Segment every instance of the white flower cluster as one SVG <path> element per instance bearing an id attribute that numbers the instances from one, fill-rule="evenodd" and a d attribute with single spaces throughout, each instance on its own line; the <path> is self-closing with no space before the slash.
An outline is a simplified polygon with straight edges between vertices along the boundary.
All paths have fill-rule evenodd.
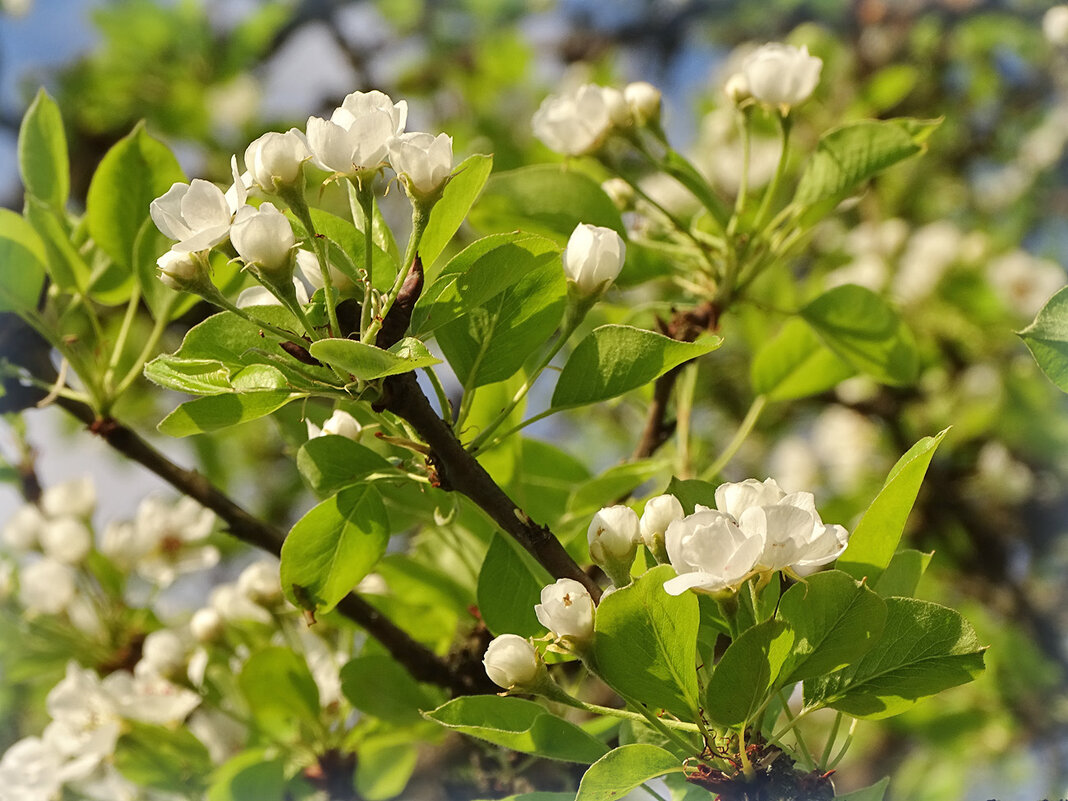
<path id="1" fill-rule="evenodd" d="M 532 119 L 532 127 L 535 135 L 548 147 L 558 153 L 575 156 L 593 153 L 603 145 L 612 133 L 635 126 L 643 126 L 657 121 L 660 115 L 661 93 L 657 88 L 645 82 L 630 83 L 624 90 L 592 84 L 584 84 L 568 93 L 546 97 Z"/>
<path id="2" fill-rule="evenodd" d="M 810 55 L 806 46 L 800 48 L 780 43 L 768 43 L 758 48 L 746 57 L 739 71 L 731 75 L 725 86 L 725 92 L 731 101 L 738 105 L 754 100 L 768 107 L 779 109 L 785 116 L 791 107 L 800 104 L 810 97 L 818 84 L 822 67 L 822 60 Z"/>
<path id="3" fill-rule="evenodd" d="M 391 166 L 415 202 L 434 200 L 449 179 L 453 168 L 452 139 L 445 134 L 405 133 L 407 102 L 394 102 L 380 91 L 350 93 L 328 119 L 310 117 L 304 133 L 295 127 L 284 133 L 268 132 L 250 144 L 244 152 L 245 174 L 239 174 L 236 156 L 232 158 L 233 185 L 225 192 L 206 180 L 195 179 L 190 183 L 176 183 L 150 206 L 151 217 L 163 234 L 176 242 L 158 262 L 163 282 L 175 289 L 193 289 L 206 279 L 205 252 L 229 240 L 247 266 L 270 281 L 288 281 L 294 266 L 295 236 L 288 219 L 271 201 L 255 207 L 247 204 L 250 189 L 285 199 L 288 191 L 303 191 L 304 165 L 307 161 L 335 176 L 346 176 L 360 180 L 372 178 L 383 166 Z"/>
<path id="4" fill-rule="evenodd" d="M 62 786 L 69 785 L 76 790 L 108 788 L 109 793 L 102 797 L 119 798 L 131 797 L 133 786 L 117 772 L 110 762 L 125 721 L 131 720 L 160 725 L 173 725 L 182 721 L 201 703 L 199 695 L 153 675 L 133 675 L 125 671 L 116 671 L 101 680 L 95 672 L 71 662 L 67 665 L 66 675 L 48 694 L 46 704 L 51 720 L 40 737 L 27 737 L 13 744 L 0 759 L 0 801 L 51 801 L 59 796 Z"/>

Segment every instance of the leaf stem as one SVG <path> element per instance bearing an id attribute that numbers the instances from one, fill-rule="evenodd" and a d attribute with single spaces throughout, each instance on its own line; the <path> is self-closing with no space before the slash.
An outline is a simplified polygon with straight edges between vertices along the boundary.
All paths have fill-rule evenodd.
<path id="1" fill-rule="evenodd" d="M 720 455 L 711 466 L 702 473 L 701 478 L 706 481 L 713 480 L 733 458 L 753 429 L 767 403 L 767 396 L 757 394 L 734 436 Z"/>
<path id="2" fill-rule="evenodd" d="M 103 380 L 105 392 L 111 397 L 114 377 L 120 361 L 135 318 L 141 297 L 140 288 L 135 285 L 132 291 L 120 329 L 117 336 Z M 109 397 L 109 402 L 113 399 Z"/>
<path id="3" fill-rule="evenodd" d="M 390 290 L 377 316 L 372 319 L 364 338 L 367 343 L 374 344 L 376 334 L 380 330 L 385 318 L 400 292 L 414 264 L 418 251 L 418 246 L 429 221 L 432 204 L 412 201 L 412 229 L 400 269 Z M 369 235 L 364 238 L 369 260 L 372 256 L 373 243 Z M 368 280 L 370 280 L 370 271 L 368 267 Z"/>
<path id="4" fill-rule="evenodd" d="M 364 179 L 357 178 L 357 188 L 356 195 L 364 220 L 364 268 L 366 273 L 363 302 L 361 308 L 361 320 L 360 324 L 361 340 L 373 345 L 373 340 L 368 340 L 373 319 L 372 308 L 374 295 L 373 284 L 373 241 L 372 236 L 375 196 L 371 176 Z"/>
<path id="5" fill-rule="evenodd" d="M 772 180 L 765 192 L 753 225 L 753 231 L 761 231 L 765 218 L 770 211 L 773 200 L 778 191 L 789 157 L 788 145 L 792 122 L 789 116 L 780 112 L 778 117 L 779 121 L 781 144 L 781 151 L 779 160 Z"/>
<path id="6" fill-rule="evenodd" d="M 824 767 L 830 758 L 837 735 L 844 715 L 841 711 L 837 711 L 824 749 L 819 760 L 819 765 L 823 770 L 827 769 Z"/>
<path id="7" fill-rule="evenodd" d="M 130 369 L 115 388 L 113 397 L 117 398 L 125 392 L 141 373 L 145 363 L 157 346 L 169 320 L 170 315 L 180 295 L 176 294 L 171 294 L 160 311 L 153 328 L 141 351 Z"/>

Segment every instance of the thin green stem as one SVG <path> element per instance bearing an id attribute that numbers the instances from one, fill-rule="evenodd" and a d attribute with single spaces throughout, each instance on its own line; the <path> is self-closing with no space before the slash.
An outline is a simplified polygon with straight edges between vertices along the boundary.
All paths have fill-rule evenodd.
<path id="1" fill-rule="evenodd" d="M 74 370 L 84 384 L 89 396 L 90 405 L 95 412 L 99 412 L 106 407 L 105 395 L 95 371 L 88 367 L 84 359 L 77 355 L 67 344 L 50 326 L 45 323 L 36 312 L 19 312 L 20 318 L 57 351 L 61 356 Z M 50 391 L 58 396 L 66 396 L 62 388 L 53 386 Z"/>
<path id="2" fill-rule="evenodd" d="M 734 436 L 720 455 L 710 467 L 702 473 L 701 479 L 708 481 L 713 480 L 731 460 L 736 454 L 752 431 L 762 412 L 767 403 L 767 397 L 763 395 L 756 396 Z"/>
<path id="3" fill-rule="evenodd" d="M 694 744 L 685 740 L 663 721 L 639 702 L 629 702 L 638 709 L 639 712 L 649 724 L 686 753 L 693 753 L 695 750 Z"/>
<path id="4" fill-rule="evenodd" d="M 368 338 L 373 320 L 372 306 L 374 297 L 373 282 L 373 226 L 375 197 L 372 180 L 368 178 L 364 180 L 357 178 L 358 183 L 356 195 L 364 219 L 364 258 L 365 282 L 363 302 L 361 308 L 361 341 L 373 343 L 373 339 L 369 342 Z"/>
<path id="5" fill-rule="evenodd" d="M 438 376 L 432 367 L 428 367 L 423 369 L 428 378 L 433 388 L 441 410 L 441 415 L 446 424 L 451 426 L 453 421 L 452 410 L 447 394 Z"/>
<path id="6" fill-rule="evenodd" d="M 490 450 L 500 444 L 509 437 L 526 427 L 547 417 L 555 413 L 560 410 L 553 408 L 549 408 L 538 414 L 525 420 L 502 433 L 486 444 L 479 447 L 478 451 L 471 451 L 472 455 L 484 453 Z"/>
<path id="7" fill-rule="evenodd" d="M 784 698 L 781 689 L 779 695 L 783 702 L 783 710 L 789 722 L 789 729 L 791 729 L 799 750 L 799 754 L 805 762 L 807 770 L 814 770 L 816 762 L 805 742 L 800 730 L 796 724 L 801 720 L 805 713 L 794 716 L 789 707 L 788 699 Z"/>
<path id="8" fill-rule="evenodd" d="M 131 367 L 115 388 L 113 397 L 117 398 L 124 393 L 142 372 L 144 364 L 155 350 L 169 320 L 170 314 L 180 295 L 171 293 L 158 315 L 152 330 L 144 346 Z"/>
<path id="9" fill-rule="evenodd" d="M 753 231 L 761 231 L 767 215 L 770 211 L 774 197 L 776 196 L 788 161 L 789 153 L 788 146 L 791 127 L 790 116 L 779 113 L 779 118 L 781 141 L 781 152 L 778 164 L 772 180 L 766 190 L 754 222 Z"/>
<path id="10" fill-rule="evenodd" d="M 328 247 L 325 239 L 318 234 L 311 213 L 304 196 L 303 186 L 289 188 L 281 194 L 304 227 L 308 236 L 310 245 L 318 261 L 323 282 L 324 298 L 328 319 L 328 334 L 333 337 L 342 335 L 336 312 L 336 299 L 334 295 L 333 283 L 329 264 Z M 317 338 L 315 330 L 310 328 L 307 332 L 313 339 Z M 297 317 L 305 317 L 301 311 Z M 301 323 L 307 328 L 304 318 Z"/>
<path id="11" fill-rule="evenodd" d="M 677 384 L 676 399 L 677 474 L 679 478 L 684 479 L 691 477 L 691 458 L 690 437 L 692 413 L 697 382 L 697 374 L 696 363 L 685 366 Z"/>
<path id="12" fill-rule="evenodd" d="M 845 756 L 852 742 L 855 730 L 859 722 L 859 719 L 852 719 L 847 735 L 838 753 L 824 768 L 826 770 L 831 770 L 837 767 L 837 766 Z"/>
<path id="13" fill-rule="evenodd" d="M 413 266 L 421 239 L 429 221 L 431 206 L 413 200 L 412 207 L 412 229 L 400 269 L 396 278 L 383 304 L 378 316 L 373 319 L 365 336 L 368 343 L 373 344 L 377 333 L 380 329 L 386 316 L 399 294 Z M 368 235 L 366 242 L 371 245 L 371 239 Z"/>
<path id="14" fill-rule="evenodd" d="M 244 309 L 240 308 L 220 294 L 216 297 L 206 298 L 222 308 L 235 314 L 249 322 L 272 333 L 282 339 L 304 347 L 308 344 L 294 333 L 290 332 L 268 323 L 252 315 Z"/>
<path id="15" fill-rule="evenodd" d="M 839 730 L 843 717 L 843 712 L 837 711 L 825 747 L 821 755 L 818 763 L 822 770 L 826 770 L 825 766 L 830 758 Z"/>
<path id="16" fill-rule="evenodd" d="M 752 112 L 750 107 L 740 112 L 742 147 L 742 170 L 740 176 L 738 193 L 736 197 L 734 213 L 727 226 L 727 234 L 730 238 L 736 229 L 745 210 L 748 197 L 748 188 L 751 157 L 751 134 Z"/>
<path id="17" fill-rule="evenodd" d="M 604 706 L 585 702 L 575 699 L 576 703 L 572 706 L 596 714 L 642 722 L 647 720 L 647 716 L 630 710 Z M 694 724 L 672 720 L 662 720 L 658 718 L 659 722 L 668 728 L 695 733 L 700 733 L 700 729 Z"/>
<path id="18" fill-rule="evenodd" d="M 120 329 L 117 336 L 103 380 L 105 391 L 111 394 L 112 384 L 135 318 L 141 298 L 139 287 L 135 285 L 132 291 Z"/>
<path id="19" fill-rule="evenodd" d="M 643 790 L 651 796 L 658 801 L 668 801 L 664 797 L 652 789 L 646 782 L 640 785 Z"/>
<path id="20" fill-rule="evenodd" d="M 805 708 L 795 716 L 789 711 L 788 706 L 784 706 L 784 710 L 788 719 L 785 725 L 772 735 L 772 740 L 780 740 L 786 733 L 795 729 L 796 725 L 814 711 L 816 707 Z"/>

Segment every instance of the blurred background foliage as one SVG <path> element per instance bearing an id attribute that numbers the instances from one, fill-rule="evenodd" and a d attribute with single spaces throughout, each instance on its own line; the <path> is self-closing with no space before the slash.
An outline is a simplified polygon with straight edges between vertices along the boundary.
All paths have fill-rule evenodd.
<path id="1" fill-rule="evenodd" d="M 92 44 L 63 61 L 22 70 L 16 59 L 3 59 L 4 80 L 19 87 L 2 116 L 10 140 L 37 85 L 46 84 L 63 110 L 74 168 L 73 203 L 80 204 L 101 155 L 140 120 L 175 149 L 187 173 L 227 183 L 230 156 L 267 129 L 283 130 L 331 109 L 351 90 L 378 88 L 411 104 L 410 128 L 450 133 L 458 155 L 492 151 L 495 171 L 560 159 L 532 138 L 528 120 L 543 96 L 567 83 L 648 80 L 665 91 L 667 133 L 728 193 L 738 168 L 736 129 L 720 88 L 741 46 L 778 39 L 806 45 L 826 63 L 817 96 L 798 114 L 795 143 L 806 150 L 826 128 L 861 117 L 945 118 L 924 156 L 896 169 L 819 230 L 793 277 L 769 272 L 759 293 L 768 305 L 745 307 L 722 323 L 725 348 L 701 363 L 688 455 L 669 442 L 661 454 L 698 473 L 724 448 L 752 400 L 748 370 L 754 353 L 783 322 L 774 310 L 794 307 L 835 283 L 861 283 L 893 296 L 920 343 L 925 365 L 916 386 L 888 389 L 856 378 L 817 398 L 772 404 L 725 473 L 730 480 L 773 474 L 787 489 L 817 488 L 824 519 L 849 523 L 869 503 L 890 464 L 916 440 L 951 424 L 955 428 L 934 462 L 910 525 L 910 546 L 936 553 L 919 595 L 959 607 L 991 646 L 983 678 L 881 725 L 861 724 L 856 748 L 839 772 L 841 788 L 861 787 L 891 773 L 892 798 L 912 801 L 1063 796 L 1068 790 L 1068 423 L 1064 397 L 1043 378 L 1015 334 L 1066 279 L 1068 197 L 1068 51 L 1042 36 L 1044 2 L 961 0 L 777 0 L 742 4 L 724 0 L 357 0 L 37 2 L 24 18 L 0 17 L 8 38 L 52 15 L 74 14 L 93 31 Z M 194 437 L 182 456 L 265 517 L 285 526 L 310 503 L 291 459 L 304 434 L 297 409 L 274 423 L 247 425 L 217 437 Z M 643 424 L 645 396 L 612 402 L 589 417 L 561 418 L 531 431 L 584 463 L 552 461 L 575 482 L 629 457 Z M 523 789 L 520 768 L 483 753 L 454 766 L 446 784 L 505 794 Z M 605 304 L 603 318 L 653 327 L 678 295 L 670 283 L 651 282 L 622 304 Z M 458 625 L 452 612 L 428 623 L 421 610 L 392 605 L 397 620 L 430 641 Z M 171 401 L 144 393 L 122 415 L 150 432 Z M 436 549 L 415 531 L 410 559 L 434 562 Z M 181 321 L 165 351 L 207 310 L 197 307 Z M 18 465 L 19 428 L 4 440 L 5 458 Z M 2 204 L 19 209 L 21 191 L 8 183 Z M 29 444 L 44 451 L 46 435 L 30 432 Z M 670 206 L 671 187 L 648 187 Z M 497 453 L 494 471 L 518 469 Z M 518 478 L 515 491 L 534 492 Z"/>

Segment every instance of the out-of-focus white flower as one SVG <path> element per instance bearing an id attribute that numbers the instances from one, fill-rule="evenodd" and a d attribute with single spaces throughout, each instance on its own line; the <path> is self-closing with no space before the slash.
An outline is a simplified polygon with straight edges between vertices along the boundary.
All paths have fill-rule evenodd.
<path id="1" fill-rule="evenodd" d="M 929 295 L 942 278 L 948 268 L 958 260 L 962 244 L 962 232 L 954 225 L 946 221 L 938 221 L 924 226 L 912 234 L 899 260 L 899 269 L 893 280 L 892 291 L 895 297 L 904 302 L 916 302 Z"/>
<path id="2" fill-rule="evenodd" d="M 188 184 L 177 182 L 168 191 L 150 204 L 150 215 L 160 232 L 177 243 L 171 249 L 182 252 L 194 252 L 209 249 L 221 243 L 229 236 L 231 224 L 237 211 L 244 206 L 247 196 L 245 185 L 236 171 L 236 157 L 231 161 L 234 178 L 234 183 L 227 194 L 210 182 L 197 178 Z"/>
<path id="3" fill-rule="evenodd" d="M 34 0 L 0 0 L 0 10 L 13 17 L 19 17 L 24 16 L 29 13 L 33 6 Z"/>
<path id="4" fill-rule="evenodd" d="M 782 43 L 769 43 L 759 48 L 748 56 L 743 63 L 741 70 L 745 77 L 748 90 L 754 99 L 769 106 L 781 109 L 785 113 L 793 106 L 798 105 L 809 98 L 818 84 L 823 60 L 809 55 L 806 45 L 799 49 Z"/>
<path id="5" fill-rule="evenodd" d="M 26 612 L 56 615 L 66 610 L 75 597 L 76 589 L 74 571 L 66 565 L 47 557 L 22 568 L 19 577 L 19 599 Z"/>
<path id="6" fill-rule="evenodd" d="M 764 547 L 764 542 L 760 537 L 745 533 L 731 515 L 716 510 L 702 509 L 693 514 L 671 523 L 666 531 L 666 547 L 670 562 L 678 575 L 664 583 L 664 590 L 672 595 L 678 595 L 688 589 L 692 589 L 713 593 L 734 588 L 752 573 Z"/>
<path id="7" fill-rule="evenodd" d="M 0 558 L 0 602 L 7 600 L 12 594 L 15 588 L 15 565 L 9 560 Z"/>
<path id="8" fill-rule="evenodd" d="M 487 674 L 493 682 L 505 689 L 516 687 L 520 688 L 533 682 L 538 675 L 542 664 L 537 651 L 528 639 L 512 634 L 503 634 L 491 641 L 484 655 L 483 664 Z"/>
<path id="9" fill-rule="evenodd" d="M 303 174 L 302 167 L 304 162 L 311 157 L 304 134 L 295 127 L 284 133 L 270 132 L 264 134 L 249 144 L 244 153 L 244 162 L 252 181 L 267 193 L 276 193 L 281 187 L 295 184 L 302 179 Z"/>
<path id="10" fill-rule="evenodd" d="M 335 109 L 329 121 L 313 116 L 307 122 L 307 139 L 309 148 L 318 164 L 325 169 L 339 174 L 352 175 L 368 170 L 375 170 L 386 161 L 390 142 L 403 132 L 407 118 L 407 104 L 404 100 L 395 103 L 381 91 L 355 92 L 346 97 L 341 107 Z"/>
<path id="11" fill-rule="evenodd" d="M 96 506 L 95 486 L 91 477 L 86 476 L 46 488 L 42 494 L 40 501 L 41 510 L 47 517 L 73 517 L 87 520 L 91 517 Z"/>
<path id="12" fill-rule="evenodd" d="M 380 595 L 387 595 L 390 591 L 387 583 L 382 575 L 377 573 L 369 573 L 357 584 L 356 591 L 361 594 Z"/>
<path id="13" fill-rule="evenodd" d="M 587 295 L 602 291 L 617 278 L 621 271 L 625 257 L 625 245 L 621 237 L 613 229 L 580 223 L 573 231 L 563 254 L 563 266 L 566 277 L 575 284 L 582 294 Z"/>
<path id="14" fill-rule="evenodd" d="M 37 546 L 40 534 L 45 525 L 45 519 L 37 505 L 28 503 L 21 506 L 7 522 L 3 530 L 3 543 L 16 554 L 31 550 Z"/>
<path id="15" fill-rule="evenodd" d="M 65 760 L 62 754 L 51 744 L 40 738 L 30 736 L 17 741 L 0 757 L 0 801 L 54 801 L 58 798 L 64 779 L 62 770 Z"/>
<path id="16" fill-rule="evenodd" d="M 103 760 L 113 755 L 122 724 L 115 699 L 104 687 L 94 671 L 84 668 L 71 661 L 67 666 L 65 677 L 50 691 L 46 699 L 46 707 L 53 721 L 45 729 L 44 738 L 66 757 L 77 761 L 78 765 L 70 769 L 79 778 L 89 775 Z"/>
<path id="17" fill-rule="evenodd" d="M 768 461 L 770 471 L 781 478 L 785 486 L 811 486 L 819 481 L 820 464 L 814 452 L 812 444 L 799 435 L 789 435 L 779 439 L 770 453 Z"/>
<path id="18" fill-rule="evenodd" d="M 149 633 L 142 644 L 142 657 L 135 667 L 135 672 L 138 676 L 148 674 L 164 677 L 172 677 L 184 668 L 188 651 L 187 644 L 177 632 L 169 629 L 161 629 Z"/>
<path id="19" fill-rule="evenodd" d="M 627 210 L 633 205 L 635 198 L 635 192 L 632 186 L 625 180 L 621 178 L 615 177 L 604 181 L 601 185 L 602 189 L 620 210 Z"/>
<path id="20" fill-rule="evenodd" d="M 328 435 L 341 436 L 354 441 L 359 441 L 362 431 L 362 425 L 349 413 L 337 408 L 324 423 L 321 429 L 310 421 L 306 421 L 308 431 L 310 439 Z"/>
<path id="21" fill-rule="evenodd" d="M 629 109 L 631 117 L 637 125 L 642 126 L 658 121 L 661 113 L 662 95 L 660 90 L 650 83 L 643 81 L 629 83 L 623 90 L 623 95 Z"/>
<path id="22" fill-rule="evenodd" d="M 264 286 L 255 286 L 241 290 L 234 304 L 239 308 L 248 308 L 256 306 L 270 306 L 281 305 L 281 301 Z M 309 301 L 308 293 L 303 283 L 298 279 L 294 277 L 293 284 L 298 303 L 305 306 Z"/>
<path id="23" fill-rule="evenodd" d="M 102 682 L 102 686 L 114 701 L 118 713 L 121 717 L 159 725 L 170 725 L 182 721 L 199 705 L 201 700 L 198 694 L 180 687 L 157 675 L 144 674 L 135 676 L 126 671 L 118 671 L 108 675 Z"/>
<path id="24" fill-rule="evenodd" d="M 842 492 L 854 489 L 860 479 L 869 474 L 878 463 L 876 452 L 878 441 L 878 432 L 874 424 L 862 414 L 839 405 L 830 405 L 823 410 L 814 422 L 812 430 L 812 449 L 825 471 L 832 489 Z M 810 482 L 792 484 L 792 486 L 807 486 Z"/>
<path id="25" fill-rule="evenodd" d="M 1042 26 L 1044 37 L 1052 44 L 1058 46 L 1068 45 L 1068 5 L 1057 5 L 1048 9 L 1043 17 Z"/>
<path id="26" fill-rule="evenodd" d="M 699 142 L 693 153 L 694 160 L 713 183 L 730 193 L 736 193 L 740 187 L 744 163 L 743 146 L 734 110 L 721 106 L 702 117 Z M 748 188 L 758 189 L 767 185 L 776 171 L 782 147 L 777 139 L 754 132 L 750 138 L 750 152 L 748 168 Z M 670 204 L 665 207 L 674 211 L 683 210 L 682 200 L 691 205 L 696 202 L 677 181 L 661 173 L 654 173 L 642 181 L 643 190 L 653 189 L 652 197 L 659 201 L 668 200 Z M 677 196 L 680 200 L 672 201 L 672 196 Z"/>
<path id="27" fill-rule="evenodd" d="M 674 495 L 667 494 L 653 497 L 647 501 L 640 519 L 640 532 L 641 538 L 647 548 L 659 561 L 662 557 L 666 557 L 665 542 L 666 532 L 670 523 L 685 517 L 685 511 L 680 501 Z"/>
<path id="28" fill-rule="evenodd" d="M 341 697 L 340 667 L 346 660 L 329 646 L 326 641 L 307 627 L 300 627 L 299 636 L 306 663 L 319 691 L 319 702 L 322 707 L 326 708 L 338 703 Z"/>
<path id="29" fill-rule="evenodd" d="M 142 798 L 141 788 L 126 778 L 112 764 L 102 763 L 92 773 L 84 778 L 66 783 L 70 788 L 76 792 L 78 797 L 93 801 L 137 801 Z"/>
<path id="30" fill-rule="evenodd" d="M 189 622 L 189 628 L 192 635 L 198 642 L 208 642 L 213 641 L 221 637 L 225 630 L 225 622 L 221 614 L 214 607 L 204 607 L 194 612 Z"/>
<path id="31" fill-rule="evenodd" d="M 244 746 L 247 734 L 246 728 L 232 716 L 211 708 L 203 707 L 193 712 L 186 724 L 186 728 L 204 744 L 214 764 L 221 764 L 241 750 Z"/>
<path id="32" fill-rule="evenodd" d="M 221 584 L 212 591 L 209 600 L 210 606 L 218 612 L 224 620 L 235 623 L 250 621 L 269 624 L 273 621 L 270 612 L 262 606 L 252 601 L 233 584 Z"/>
<path id="33" fill-rule="evenodd" d="M 275 279 L 279 279 L 292 274 L 296 241 L 289 219 L 271 203 L 265 202 L 258 209 L 248 206 L 241 209 L 235 217 L 231 233 L 231 241 L 238 253 L 248 266 Z"/>
<path id="34" fill-rule="evenodd" d="M 594 633 L 594 603 L 588 591 L 578 582 L 572 579 L 563 578 L 543 588 L 540 594 L 540 603 L 534 606 L 534 610 L 539 622 L 553 633 L 557 639 L 566 638 L 576 645 L 581 645 L 590 641 Z"/>
<path id="35" fill-rule="evenodd" d="M 542 103 L 532 119 L 532 125 L 535 136 L 551 149 L 564 155 L 581 155 L 595 151 L 602 145 L 615 126 L 624 125 L 629 121 L 630 112 L 623 94 L 617 89 L 590 84 L 586 84 L 567 94 L 549 96 Z"/>
<path id="36" fill-rule="evenodd" d="M 82 521 L 73 517 L 61 517 L 46 521 L 40 532 L 40 542 L 43 552 L 48 556 L 60 562 L 71 565 L 75 565 L 83 561 L 92 548 L 92 534 Z"/>
<path id="37" fill-rule="evenodd" d="M 282 591 L 279 575 L 279 567 L 276 562 L 263 559 L 252 563 L 242 571 L 237 580 L 237 589 L 250 600 L 257 604 L 266 605 L 272 604 L 282 599 Z"/>
<path id="38" fill-rule="evenodd" d="M 1062 288 L 1068 280 L 1068 276 L 1063 268 L 1052 261 L 1037 258 L 1022 250 L 1015 250 L 990 261 L 987 267 L 987 277 L 993 287 L 1012 311 L 1025 318 L 1033 318 L 1053 294 Z"/>
<path id="39" fill-rule="evenodd" d="M 310 250 L 298 249 L 296 256 L 296 265 L 304 279 L 315 289 L 321 289 L 324 285 L 322 274 L 317 257 Z M 333 263 L 329 267 L 331 281 L 335 289 L 341 292 L 353 289 L 355 284 L 348 274 L 341 271 Z"/>
<path id="40" fill-rule="evenodd" d="M 724 85 L 724 94 L 735 106 L 739 106 L 752 98 L 752 95 L 749 89 L 749 83 L 746 74 L 742 72 L 737 72 L 730 75 Z"/>
<path id="41" fill-rule="evenodd" d="M 413 132 L 399 135 L 389 143 L 389 158 L 391 166 L 414 197 L 427 197 L 436 195 L 445 183 L 452 170 L 453 154 L 451 137 L 443 133 L 436 136 L 429 133 Z"/>
<path id="42" fill-rule="evenodd" d="M 204 508 L 191 498 L 185 496 L 172 504 L 154 496 L 141 501 L 134 522 L 113 524 L 106 529 L 100 545 L 101 551 L 120 567 L 135 570 L 142 576 L 163 586 L 171 584 L 179 574 L 211 567 L 218 562 L 219 553 L 215 546 L 200 544 L 211 532 L 215 524 L 215 514 Z"/>

